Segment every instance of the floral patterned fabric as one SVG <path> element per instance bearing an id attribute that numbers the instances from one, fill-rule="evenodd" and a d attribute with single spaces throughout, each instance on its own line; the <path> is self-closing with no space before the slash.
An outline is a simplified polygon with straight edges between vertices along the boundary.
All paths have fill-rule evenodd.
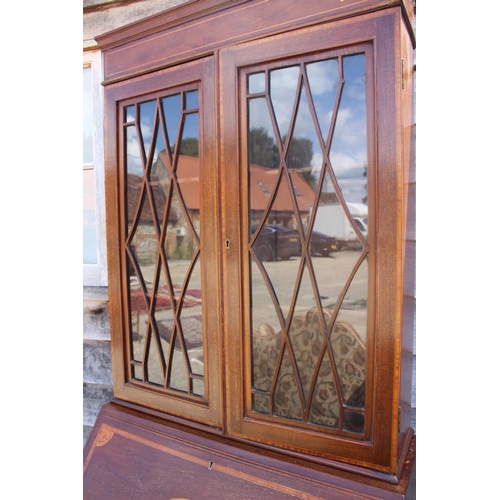
<path id="1" fill-rule="evenodd" d="M 305 315 L 300 315 L 293 318 L 287 342 L 283 337 L 282 332 L 275 332 L 273 328 L 265 324 L 253 331 L 253 388 L 265 393 L 255 394 L 253 400 L 253 411 L 271 415 L 271 391 L 276 371 L 278 372 L 274 393 L 273 415 L 303 421 L 309 407 L 308 422 L 335 428 L 339 425 L 340 403 L 331 362 L 327 349 L 323 351 L 324 335 L 318 311 L 312 308 Z M 347 322 L 337 321 L 329 338 L 334 357 L 343 404 L 364 408 L 364 386 L 366 374 L 366 347 L 353 327 Z M 331 320 L 331 311 L 323 310 L 325 322 L 329 326 Z M 315 373 L 319 363 L 319 373 L 313 388 Z M 296 372 L 293 368 L 294 359 L 296 364 Z M 283 352 L 280 363 L 280 352 L 282 348 Z"/>

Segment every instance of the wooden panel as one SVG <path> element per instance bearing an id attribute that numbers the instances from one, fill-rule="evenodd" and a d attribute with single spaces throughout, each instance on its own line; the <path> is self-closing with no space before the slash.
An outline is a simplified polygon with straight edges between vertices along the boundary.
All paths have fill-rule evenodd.
<path id="1" fill-rule="evenodd" d="M 414 443 L 406 465 L 399 479 L 399 484 L 393 485 L 376 480 L 356 477 L 352 474 L 339 472 L 320 466 L 312 466 L 297 460 L 278 460 L 273 453 L 254 449 L 243 445 L 230 446 L 224 439 L 211 436 L 202 432 L 163 423 L 108 403 L 103 409 L 95 426 L 84 453 L 83 498 L 88 499 L 107 499 L 111 498 L 130 499 L 144 498 L 153 499 L 177 498 L 258 499 L 332 499 L 403 499 L 411 493 L 410 479 L 414 460 L 415 448 Z"/>
<path id="2" fill-rule="evenodd" d="M 306 2 L 294 0 L 283 2 L 263 0 L 224 2 L 213 1 L 190 3 L 178 8 L 97 37 L 98 45 L 104 52 L 105 83 L 144 73 L 169 65 L 211 53 L 218 48 L 243 41 L 286 31 L 297 26 L 297 19 L 304 26 L 335 19 L 343 18 L 393 5 L 401 5 L 402 1 L 388 0 L 347 0 L 340 2 L 334 2 L 323 0 L 310 0 Z M 123 43 L 127 43 L 125 58 Z"/>
<path id="3" fill-rule="evenodd" d="M 415 166 L 415 135 L 413 99 L 414 93 L 414 81 L 413 48 L 405 26 L 401 23 L 401 42 L 402 82 L 400 89 L 401 107 L 401 134 L 403 157 L 402 167 L 403 191 L 402 221 L 404 234 L 402 265 L 403 285 L 402 291 L 403 297 L 401 327 L 401 368 L 399 398 L 400 414 L 399 423 L 398 456 L 403 458 L 405 451 L 404 446 L 411 423 L 411 400 L 413 353 L 413 339 L 415 327 L 415 273 L 416 251 L 415 217 L 416 191 Z"/>

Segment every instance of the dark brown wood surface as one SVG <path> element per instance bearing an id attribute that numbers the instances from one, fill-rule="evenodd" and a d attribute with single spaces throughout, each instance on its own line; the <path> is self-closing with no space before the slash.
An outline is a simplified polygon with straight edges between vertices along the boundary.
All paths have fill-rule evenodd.
<path id="1" fill-rule="evenodd" d="M 183 7 L 98 38 L 105 60 L 105 142 L 108 261 L 114 388 L 116 398 L 162 413 L 166 417 L 211 427 L 213 435 L 224 435 L 224 447 L 244 441 L 307 463 L 316 463 L 318 467 L 363 468 L 397 482 L 412 452 L 413 433 L 409 421 L 411 378 L 411 341 L 413 333 L 413 314 L 414 232 L 412 222 L 415 194 L 412 140 L 412 36 L 402 2 L 313 0 L 309 2 L 245 0 L 225 2 L 211 0 L 188 3 Z M 241 122 L 243 97 L 239 81 L 240 68 L 293 57 L 330 51 L 349 53 L 354 48 L 367 54 L 368 102 L 370 243 L 371 249 L 369 301 L 366 431 L 361 437 L 259 421 L 248 414 L 249 353 L 246 338 L 249 278 L 242 255 L 246 195 L 240 191 L 246 158 Z M 204 219 L 205 281 L 204 303 L 208 304 L 206 325 L 208 404 L 196 404 L 174 394 L 166 395 L 133 382 L 128 365 L 128 306 L 125 253 L 124 146 L 117 120 L 120 108 L 169 87 L 201 81 L 203 126 L 202 135 L 204 166 L 202 213 Z M 101 416 L 86 453 L 87 488 L 120 488 L 119 481 L 142 484 L 141 489 L 157 479 L 159 491 L 178 476 L 182 485 L 194 480 L 177 468 L 181 457 L 167 451 L 172 445 L 148 435 L 135 440 L 141 418 L 134 414 L 134 426 L 121 429 L 112 424 L 110 441 L 98 447 L 99 428 L 108 417 Z M 230 480 L 218 470 L 216 484 L 237 482 L 237 490 L 249 488 L 232 474 Z M 129 458 L 133 466 L 127 474 L 116 471 Z M 171 472 L 161 477 L 157 459 Z M 199 471 L 207 481 L 215 469 Z M 215 448 L 222 438 L 206 437 Z M 185 446 L 197 438 L 189 434 Z M 112 419 L 132 418 L 121 413 Z M 177 488 L 172 495 L 183 496 Z"/>
<path id="2" fill-rule="evenodd" d="M 247 413 L 241 395 L 245 392 L 244 374 L 232 378 L 227 390 L 228 432 L 241 438 L 248 437 L 257 441 L 334 459 L 343 459 L 351 463 L 393 473 L 398 466 L 396 453 L 398 438 L 399 402 L 395 396 L 399 391 L 398 376 L 400 357 L 396 332 L 401 332 L 402 247 L 403 179 L 397 168 L 402 163 L 403 137 L 397 127 L 400 117 L 397 105 L 401 83 L 400 64 L 396 69 L 385 55 L 400 52 L 398 37 L 401 20 L 397 9 L 389 9 L 370 15 L 297 31 L 291 34 L 280 35 L 221 50 L 222 131 L 225 138 L 221 159 L 224 186 L 241 185 L 241 169 L 234 169 L 234 158 L 245 162 L 244 148 L 233 132 L 238 129 L 240 103 L 234 90 L 237 86 L 237 68 L 251 67 L 259 62 L 319 51 L 328 44 L 334 47 L 354 47 L 367 52 L 367 60 L 372 61 L 376 69 L 376 78 L 368 89 L 368 99 L 372 106 L 368 121 L 371 137 L 384 137 L 383 141 L 370 145 L 370 191 L 369 195 L 371 216 L 370 245 L 378 249 L 370 265 L 372 287 L 369 292 L 369 303 L 373 306 L 369 329 L 373 335 L 367 339 L 374 357 L 369 358 L 368 372 L 375 375 L 368 379 L 368 392 L 372 394 L 367 411 L 370 429 L 364 441 L 341 438 L 324 433 L 290 431 L 285 424 L 279 425 L 255 420 Z M 235 249 L 224 253 L 226 320 L 226 351 L 235 354 L 226 358 L 226 372 L 235 374 L 248 364 L 249 353 L 245 354 L 244 337 L 232 332 L 241 331 L 245 316 L 241 298 L 233 290 L 249 289 L 248 277 L 239 252 Z M 242 241 L 243 223 L 241 213 L 227 209 L 223 214 L 224 236 L 234 241 Z M 223 206 L 245 206 L 244 190 L 228 189 L 223 192 Z M 404 433 L 407 439 L 408 425 Z"/>
<path id="3" fill-rule="evenodd" d="M 301 462 L 297 460 L 281 460 L 274 454 L 243 445 L 231 445 L 227 440 L 214 438 L 210 435 L 171 424 L 162 423 L 143 414 L 108 404 L 103 408 L 85 450 L 83 483 L 85 499 L 176 499 L 292 499 L 395 499 L 412 498 L 414 487 L 411 476 L 414 467 L 415 447 L 413 443 L 406 463 L 396 485 Z"/>
<path id="4" fill-rule="evenodd" d="M 283 2 L 263 0 L 207 0 L 200 2 L 191 2 L 95 38 L 104 52 L 105 82 L 109 83 L 135 75 L 147 73 L 157 69 L 208 54 L 221 47 L 288 31 L 295 28 L 299 21 L 302 26 L 309 26 L 330 20 L 341 19 L 393 6 L 401 6 L 406 15 L 409 10 L 413 15 L 412 0 L 344 0 L 340 1 L 310 0 L 306 2 L 290 0 Z M 127 45 L 125 58 L 123 43 Z"/>

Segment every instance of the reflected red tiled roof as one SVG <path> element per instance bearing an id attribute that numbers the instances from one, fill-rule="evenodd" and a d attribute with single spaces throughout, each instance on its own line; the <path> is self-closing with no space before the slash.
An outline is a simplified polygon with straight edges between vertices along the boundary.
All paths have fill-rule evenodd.
<path id="1" fill-rule="evenodd" d="M 270 198 L 276 186 L 279 170 L 260 166 L 251 163 L 249 183 L 251 210 L 264 211 L 267 207 Z M 199 181 L 200 171 L 198 158 L 186 156 L 179 156 L 176 174 L 180 190 L 185 203 L 189 210 L 200 210 Z M 290 171 L 290 176 L 296 196 L 299 211 L 308 212 L 314 201 L 315 194 L 313 190 L 298 172 Z M 274 200 L 272 209 L 276 211 L 285 212 L 293 211 L 292 199 L 285 178 L 282 177 L 278 191 Z M 128 179 L 128 199 L 129 217 L 133 216 L 142 187 L 142 176 L 129 174 Z M 159 183 L 155 183 L 152 187 L 154 197 L 158 205 L 164 206 L 166 199 L 165 194 Z M 143 220 L 147 217 L 150 221 L 149 204 L 147 204 L 143 216 Z M 160 156 L 160 160 L 166 165 L 169 161 L 164 151 Z"/>

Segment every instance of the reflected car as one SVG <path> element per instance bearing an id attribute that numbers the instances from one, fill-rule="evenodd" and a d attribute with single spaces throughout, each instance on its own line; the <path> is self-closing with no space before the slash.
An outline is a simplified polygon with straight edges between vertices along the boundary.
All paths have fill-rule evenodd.
<path id="1" fill-rule="evenodd" d="M 255 252 L 261 261 L 271 261 L 279 259 L 288 260 L 293 256 L 301 256 L 301 244 L 299 234 L 297 230 L 274 225 L 264 225 L 261 230 L 253 246 Z M 252 236 L 257 229 L 257 226 L 251 226 Z"/>
<path id="2" fill-rule="evenodd" d="M 338 251 L 340 247 L 336 239 L 319 232 L 313 231 L 311 238 L 310 249 L 311 255 L 317 255 L 328 256 L 330 253 Z"/>

